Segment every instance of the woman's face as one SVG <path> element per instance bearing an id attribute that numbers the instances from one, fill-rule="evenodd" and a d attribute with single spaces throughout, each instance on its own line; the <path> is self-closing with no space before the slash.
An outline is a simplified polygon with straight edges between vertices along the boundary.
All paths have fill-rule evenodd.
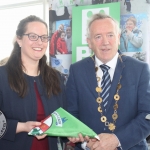
<path id="1" fill-rule="evenodd" d="M 135 23 L 134 25 L 133 21 L 129 20 L 126 22 L 126 29 L 130 30 L 131 32 L 135 27 Z"/>
<path id="2" fill-rule="evenodd" d="M 37 37 L 39 38 L 35 41 L 31 41 L 33 40 L 29 39 L 28 35 L 23 35 L 21 39 L 17 39 L 18 44 L 21 46 L 21 58 L 23 62 L 23 63 L 27 61 L 29 62 L 30 61 L 39 61 L 43 56 L 44 55 L 48 45 L 48 42 L 43 42 L 41 41 L 41 37 Z M 36 37 L 34 36 L 43 36 L 43 38 L 46 38 L 47 36 L 47 29 L 45 25 L 43 23 L 39 22 L 30 22 L 32 23 L 28 23 L 26 32 L 23 34 L 30 34 L 32 39 Z"/>

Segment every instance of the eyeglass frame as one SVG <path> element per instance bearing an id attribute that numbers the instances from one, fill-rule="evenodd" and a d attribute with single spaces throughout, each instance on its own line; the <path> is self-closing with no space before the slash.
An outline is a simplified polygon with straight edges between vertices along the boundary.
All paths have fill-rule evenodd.
<path id="1" fill-rule="evenodd" d="M 29 40 L 34 41 L 36 41 L 40 38 L 42 42 L 47 43 L 49 41 L 50 37 L 46 35 L 42 35 L 40 36 L 34 33 L 27 33 L 29 34 L 24 34 L 22 35 L 28 36 Z M 35 40 L 31 39 L 33 40 L 31 40 L 29 35 L 31 34 L 36 35 L 38 38 Z M 47 36 L 48 37 L 46 42 L 44 42 L 42 38 L 43 36 Z"/>

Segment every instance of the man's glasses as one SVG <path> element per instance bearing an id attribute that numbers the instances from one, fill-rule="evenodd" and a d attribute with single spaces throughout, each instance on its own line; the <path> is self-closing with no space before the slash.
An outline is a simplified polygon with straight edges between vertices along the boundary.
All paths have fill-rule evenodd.
<path id="1" fill-rule="evenodd" d="M 36 41 L 40 38 L 42 42 L 46 42 L 45 43 L 49 41 L 50 37 L 49 39 L 49 36 L 45 35 L 40 36 L 34 33 L 31 33 L 27 34 L 22 34 L 28 36 L 29 40 L 34 41 Z"/>

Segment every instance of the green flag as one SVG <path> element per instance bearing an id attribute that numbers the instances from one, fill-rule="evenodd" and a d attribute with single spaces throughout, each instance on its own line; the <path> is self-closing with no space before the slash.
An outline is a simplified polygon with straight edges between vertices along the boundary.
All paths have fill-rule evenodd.
<path id="1" fill-rule="evenodd" d="M 28 134 L 31 135 L 36 135 L 47 134 L 48 136 L 52 136 L 69 137 L 78 137 L 78 134 L 81 133 L 83 137 L 84 136 L 88 136 L 92 138 L 96 138 L 99 139 L 99 138 L 95 132 L 79 120 L 66 111 L 62 108 L 60 108 L 55 111 L 49 116 L 44 120 L 43 120 L 41 125 L 38 127 L 36 127 L 29 132 Z"/>

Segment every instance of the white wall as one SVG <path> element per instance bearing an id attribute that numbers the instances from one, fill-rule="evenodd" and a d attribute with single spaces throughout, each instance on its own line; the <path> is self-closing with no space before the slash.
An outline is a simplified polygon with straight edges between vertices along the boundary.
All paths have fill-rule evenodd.
<path id="1" fill-rule="evenodd" d="M 35 15 L 41 18 L 46 21 L 49 26 L 49 23 L 48 2 L 45 1 L 47 0 L 35 0 L 38 2 L 32 1 L 28 2 L 28 0 L 19 0 L 19 4 L 17 4 L 18 0 L 5 0 L 5 2 L 4 4 L 0 2 L 0 42 L 0 60 L 6 57 L 10 57 L 9 56 L 13 48 L 13 42 L 15 35 L 15 31 L 16 33 L 17 26 L 20 20 L 30 15 Z M 48 48 L 46 54 L 48 58 L 49 56 L 49 50 Z M 7 5 L 7 1 L 8 3 L 10 5 Z M 26 2 L 23 2 L 24 1 Z"/>

